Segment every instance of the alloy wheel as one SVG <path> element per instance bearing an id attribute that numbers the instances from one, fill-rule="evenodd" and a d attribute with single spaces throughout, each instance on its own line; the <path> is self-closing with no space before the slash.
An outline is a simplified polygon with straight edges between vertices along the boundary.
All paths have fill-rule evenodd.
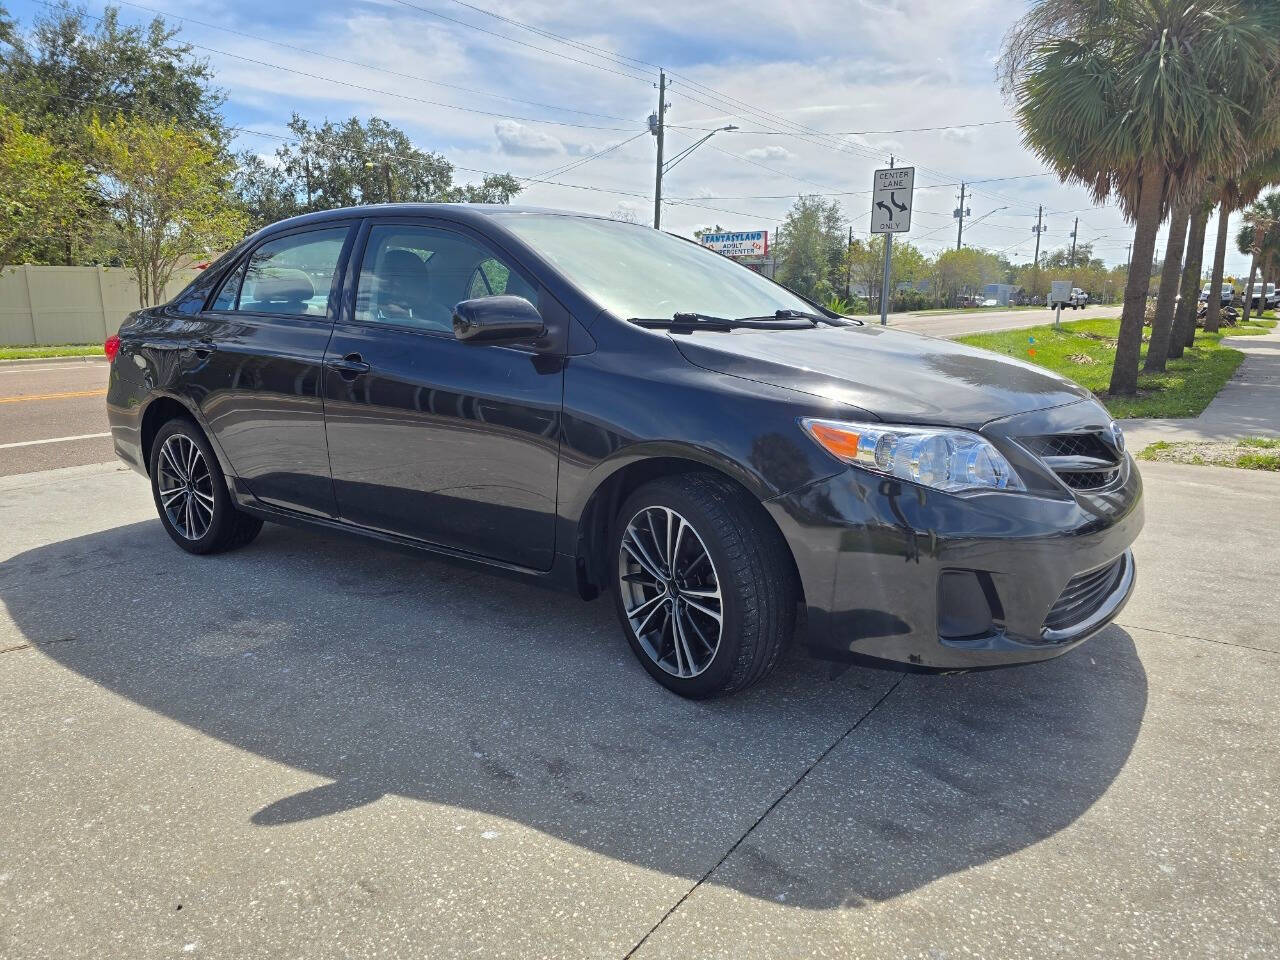
<path id="1" fill-rule="evenodd" d="M 688 520 L 672 509 L 654 505 L 638 511 L 627 524 L 620 541 L 618 564 L 619 587 L 628 623 L 640 646 L 654 663 L 674 677 L 695 678 L 709 667 L 719 647 L 723 626 L 723 605 L 719 581 L 713 562 L 700 535 Z"/>
<path id="2" fill-rule="evenodd" d="M 171 525 L 187 540 L 199 540 L 207 533 L 213 521 L 215 506 L 212 475 L 202 452 L 192 439 L 181 433 L 174 433 L 163 442 L 157 462 L 157 489 L 161 505 Z"/>

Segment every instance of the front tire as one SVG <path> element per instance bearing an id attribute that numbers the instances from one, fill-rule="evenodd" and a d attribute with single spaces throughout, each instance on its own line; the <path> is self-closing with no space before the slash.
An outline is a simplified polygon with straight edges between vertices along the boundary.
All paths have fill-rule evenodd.
<path id="1" fill-rule="evenodd" d="M 154 501 L 163 526 L 174 542 L 190 553 L 202 555 L 238 548 L 251 542 L 261 530 L 262 520 L 237 510 L 232 502 L 225 479 L 212 448 L 201 430 L 192 420 L 177 417 L 163 425 L 153 441 L 149 466 Z"/>
<path id="2" fill-rule="evenodd" d="M 694 473 L 656 480 L 637 489 L 621 507 L 610 539 L 616 610 L 632 650 L 651 676 L 673 692 L 689 698 L 707 698 L 735 693 L 759 681 L 775 668 L 794 631 L 797 594 L 794 573 L 784 541 L 754 499 L 737 485 L 713 475 Z"/>

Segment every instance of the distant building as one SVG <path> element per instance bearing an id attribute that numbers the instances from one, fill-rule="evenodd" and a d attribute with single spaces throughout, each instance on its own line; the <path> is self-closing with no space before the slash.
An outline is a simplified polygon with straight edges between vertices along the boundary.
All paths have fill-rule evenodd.
<path id="1" fill-rule="evenodd" d="M 994 283 L 985 285 L 983 293 L 984 299 L 995 299 L 1000 306 L 1008 306 L 1012 298 L 1016 295 L 1018 288 L 1011 284 Z"/>

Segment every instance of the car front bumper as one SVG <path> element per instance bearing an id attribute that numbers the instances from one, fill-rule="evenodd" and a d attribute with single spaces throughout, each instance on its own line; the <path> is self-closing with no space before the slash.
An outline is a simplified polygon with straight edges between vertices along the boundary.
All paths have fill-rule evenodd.
<path id="1" fill-rule="evenodd" d="M 807 641 L 814 654 L 836 658 L 857 655 L 939 669 L 975 668 L 1033 662 L 1061 655 L 1098 632 L 1117 616 L 1134 589 L 1135 567 L 1130 547 L 1142 527 L 1141 481 L 1131 456 L 1123 456 L 1122 480 L 1107 490 L 1089 494 L 1065 491 L 1058 497 L 1003 493 L 957 496 L 852 469 L 766 503 L 792 549 L 803 586 L 808 615 Z"/>

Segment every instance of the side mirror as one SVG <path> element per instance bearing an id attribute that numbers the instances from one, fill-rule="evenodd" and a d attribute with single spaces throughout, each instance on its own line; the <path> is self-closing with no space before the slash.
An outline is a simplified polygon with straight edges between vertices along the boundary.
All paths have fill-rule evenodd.
<path id="1" fill-rule="evenodd" d="M 474 343 L 506 343 L 538 339 L 544 332 L 545 324 L 536 307 L 524 298 L 510 295 L 503 295 L 464 300 L 455 306 L 452 322 L 456 340 Z"/>

